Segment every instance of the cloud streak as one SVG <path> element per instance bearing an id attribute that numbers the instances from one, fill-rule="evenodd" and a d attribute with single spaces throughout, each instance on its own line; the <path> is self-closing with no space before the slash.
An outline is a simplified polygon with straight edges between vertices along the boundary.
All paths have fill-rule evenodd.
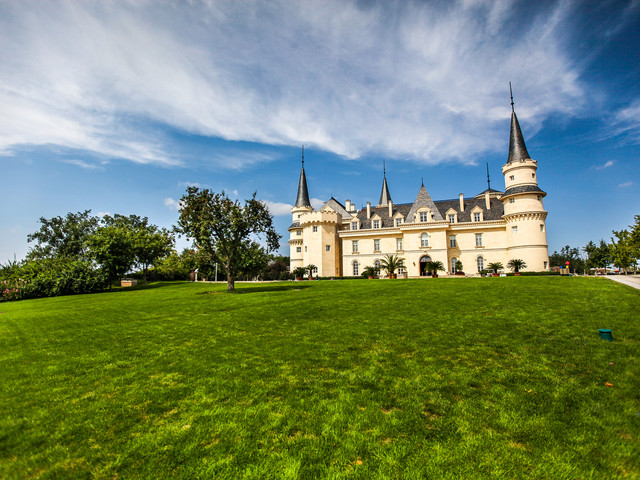
<path id="1" fill-rule="evenodd" d="M 470 162 L 479 153 L 504 150 L 509 115 L 507 81 L 514 83 L 519 118 L 533 132 L 548 115 L 560 112 L 572 114 L 583 107 L 586 97 L 577 69 L 564 52 L 560 36 L 571 17 L 572 1 L 548 5 L 530 15 L 521 15 L 517 1 L 490 1 L 367 3 L 336 1 L 211 2 L 191 4 L 189 8 L 178 2 L 95 2 L 81 1 L 41 3 L 34 9 L 26 2 L 9 2 L 0 6 L 0 40 L 6 47 L 1 49 L 0 98 L 4 115 L 0 122 L 0 154 L 8 154 L 21 145 L 53 145 L 85 150 L 103 158 L 121 158 L 140 163 L 176 165 L 185 161 L 165 130 L 273 145 L 311 145 L 352 159 L 373 152 L 395 158 L 430 163 L 446 161 Z M 274 158 L 258 153 L 241 158 L 214 154 L 210 161 L 226 168 L 238 169 Z"/>

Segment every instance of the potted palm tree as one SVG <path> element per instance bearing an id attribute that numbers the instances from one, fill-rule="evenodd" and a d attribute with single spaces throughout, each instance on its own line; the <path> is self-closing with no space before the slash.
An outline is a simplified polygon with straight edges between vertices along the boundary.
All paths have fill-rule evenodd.
<path id="1" fill-rule="evenodd" d="M 499 275 L 498 271 L 503 269 L 504 267 L 502 263 L 500 262 L 493 262 L 488 264 L 489 268 L 493 270 L 494 271 L 493 275 L 494 277 L 498 277 Z"/>
<path id="2" fill-rule="evenodd" d="M 425 272 L 427 272 L 431 274 L 432 278 L 437 278 L 438 276 L 438 271 L 444 271 L 445 269 L 443 263 L 439 261 L 429 261 L 428 263 L 427 261 L 425 268 Z"/>
<path id="3" fill-rule="evenodd" d="M 523 269 L 527 267 L 527 266 L 524 260 L 520 259 L 513 259 L 508 262 L 507 266 L 513 271 L 515 276 L 520 276 L 520 272 L 519 274 L 520 269 Z"/>
<path id="4" fill-rule="evenodd" d="M 292 272 L 295 277 L 296 280 L 302 280 L 306 272 L 306 268 L 304 267 L 297 267 Z"/>
<path id="5" fill-rule="evenodd" d="M 404 260 L 404 259 L 396 255 L 386 255 L 386 257 L 381 260 L 381 268 L 387 272 L 387 277 L 391 279 L 397 278 L 396 271 Z"/>
<path id="6" fill-rule="evenodd" d="M 310 264 L 305 267 L 305 268 L 308 273 L 308 276 L 309 280 L 313 280 L 313 271 L 318 267 L 314 266 L 316 265 Z"/>
<path id="7" fill-rule="evenodd" d="M 361 275 L 366 278 L 371 279 L 375 278 L 378 274 L 378 270 L 374 267 L 372 266 L 368 266 L 363 269 L 363 271 Z"/>
<path id="8" fill-rule="evenodd" d="M 456 269 L 455 275 L 464 275 L 463 266 L 462 262 L 459 260 L 457 260 L 455 264 L 455 271 Z"/>

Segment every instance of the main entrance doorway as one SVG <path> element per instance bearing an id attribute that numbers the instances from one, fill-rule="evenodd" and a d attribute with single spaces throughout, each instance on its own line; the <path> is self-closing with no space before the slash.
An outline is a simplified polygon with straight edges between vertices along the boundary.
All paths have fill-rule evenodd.
<path id="1" fill-rule="evenodd" d="M 419 262 L 420 270 L 420 276 L 427 276 L 428 274 L 425 270 L 427 262 L 431 262 L 431 257 L 427 255 L 421 257 Z"/>

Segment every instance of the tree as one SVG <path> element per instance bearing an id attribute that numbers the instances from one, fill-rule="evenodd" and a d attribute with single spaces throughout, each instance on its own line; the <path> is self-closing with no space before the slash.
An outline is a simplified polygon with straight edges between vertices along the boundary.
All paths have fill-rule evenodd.
<path id="1" fill-rule="evenodd" d="M 181 199 L 182 206 L 175 231 L 192 239 L 199 251 L 221 265 L 227 277 L 227 291 L 232 292 L 235 287 L 235 280 L 246 268 L 245 262 L 252 257 L 246 250 L 256 251 L 256 242 L 251 238 L 263 234 L 266 238 L 266 253 L 279 247 L 279 236 L 273 227 L 272 218 L 266 206 L 255 198 L 256 194 L 242 205 L 237 201 L 232 201 L 224 192 L 218 193 L 195 187 L 188 187 L 187 192 Z"/>
<path id="2" fill-rule="evenodd" d="M 147 217 L 142 218 L 131 215 L 128 220 L 132 226 L 134 261 L 143 271 L 143 278 L 145 285 L 147 282 L 147 274 L 148 268 L 161 258 L 165 257 L 170 254 L 174 244 L 174 237 L 165 229 L 160 229 L 155 225 L 149 224 Z"/>
<path id="3" fill-rule="evenodd" d="M 316 265 L 310 264 L 305 267 L 305 268 L 308 274 L 309 279 L 312 279 L 314 270 L 318 267 L 314 266 Z"/>
<path id="4" fill-rule="evenodd" d="M 425 272 L 429 272 L 433 278 L 438 277 L 438 271 L 444 271 L 445 269 L 443 263 L 439 261 L 429 261 L 428 263 L 427 261 L 425 268 Z"/>
<path id="5" fill-rule="evenodd" d="M 601 240 L 599 245 L 597 245 L 591 240 L 584 248 L 585 253 L 586 251 L 588 257 L 586 262 L 586 266 L 588 269 L 593 268 L 606 268 L 611 262 L 611 254 L 609 245 L 603 240 Z"/>
<path id="6" fill-rule="evenodd" d="M 463 271 L 463 265 L 461 261 L 459 260 L 457 260 L 455 264 L 455 267 L 456 273 L 462 273 Z"/>
<path id="7" fill-rule="evenodd" d="M 98 218 L 90 215 L 91 210 L 86 210 L 82 212 L 69 213 L 64 217 L 59 216 L 48 219 L 41 217 L 39 221 L 41 225 L 39 230 L 27 236 L 28 243 L 36 242 L 27 255 L 27 259 L 50 258 L 67 258 L 85 260 L 89 258 L 86 241 L 95 231 L 99 224 Z"/>
<path id="8" fill-rule="evenodd" d="M 613 231 L 614 236 L 616 237 L 617 241 L 612 238 L 612 242 L 610 246 L 610 251 L 612 263 L 620 269 L 626 271 L 634 263 L 631 244 L 631 236 L 627 230 L 622 230 L 618 231 Z"/>
<path id="9" fill-rule="evenodd" d="M 111 289 L 113 282 L 130 270 L 135 260 L 133 236 L 122 218 L 126 218 L 119 215 L 112 217 L 107 215 L 103 218 L 101 226 L 97 228 L 93 235 L 88 238 L 87 243 L 90 249 L 92 258 L 99 264 L 106 275 Z"/>
<path id="10" fill-rule="evenodd" d="M 361 275 L 362 276 L 366 278 L 373 278 L 379 274 L 378 269 L 375 268 L 377 267 L 372 266 L 368 266 L 363 269 L 363 271 Z"/>
<path id="11" fill-rule="evenodd" d="M 573 248 L 567 245 L 562 247 L 560 253 L 555 250 L 549 258 L 551 268 L 552 267 L 565 267 L 567 260 L 569 263 L 569 269 L 577 273 L 582 273 L 585 269 L 585 261 L 580 257 L 580 248 Z"/>
<path id="12" fill-rule="evenodd" d="M 386 257 L 381 260 L 381 268 L 386 271 L 388 276 L 392 278 L 396 270 L 401 266 L 404 259 L 396 255 L 392 255 L 388 254 Z"/>
<path id="13" fill-rule="evenodd" d="M 494 271 L 494 273 L 496 273 L 504 268 L 503 264 L 500 262 L 493 262 L 488 264 L 488 267 Z"/>
<path id="14" fill-rule="evenodd" d="M 523 269 L 527 267 L 527 266 L 524 260 L 520 259 L 513 259 L 508 262 L 507 267 L 511 269 L 515 274 L 519 273 L 520 269 Z"/>

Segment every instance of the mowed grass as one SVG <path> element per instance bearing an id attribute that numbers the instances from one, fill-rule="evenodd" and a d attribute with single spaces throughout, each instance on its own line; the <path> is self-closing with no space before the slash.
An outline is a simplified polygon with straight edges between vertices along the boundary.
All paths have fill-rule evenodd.
<path id="1" fill-rule="evenodd" d="M 237 294 L 224 294 L 225 285 L 165 283 L 128 291 L 0 304 L 0 478 L 187 478 L 358 478 L 507 479 L 528 478 L 571 479 L 640 478 L 640 292 L 604 279 L 511 277 L 505 278 L 298 282 L 237 285 Z M 598 339 L 597 328 L 613 328 L 615 343 Z"/>

